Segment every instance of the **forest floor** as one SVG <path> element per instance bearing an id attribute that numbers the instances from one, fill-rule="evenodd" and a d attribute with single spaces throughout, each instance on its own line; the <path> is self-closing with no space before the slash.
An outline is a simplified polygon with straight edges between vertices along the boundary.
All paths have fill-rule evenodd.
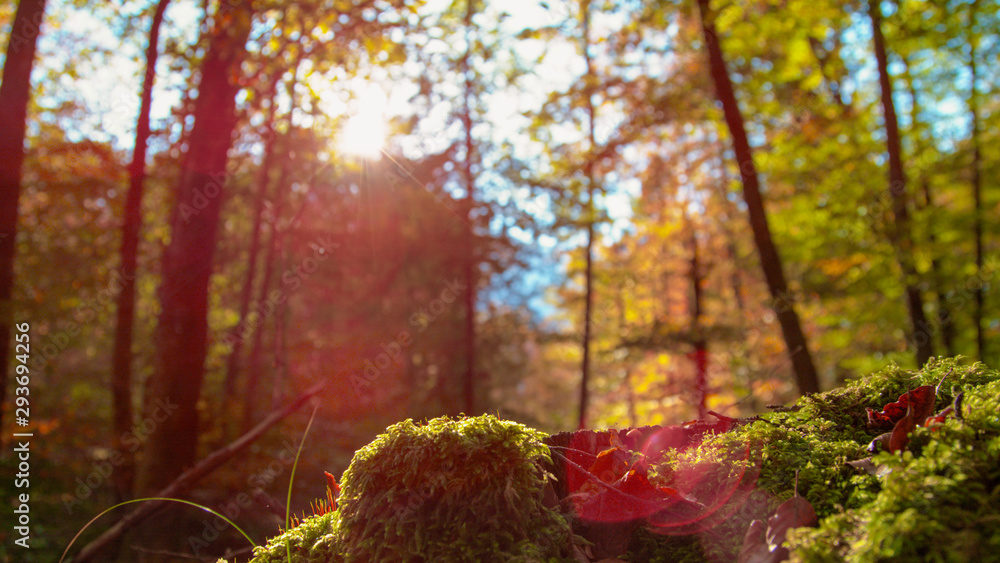
<path id="1" fill-rule="evenodd" d="M 571 433 L 549 437 L 515 423 L 487 416 L 454 420 L 437 418 L 424 425 L 398 423 L 357 454 L 343 477 L 338 509 L 309 518 L 256 551 L 254 563 L 383 560 L 578 561 L 943 561 L 998 560 L 1000 538 L 1000 373 L 979 364 L 969 365 L 950 359 L 933 361 L 920 372 L 891 367 L 832 391 L 802 397 L 793 405 L 749 419 L 717 419 L 661 428 Z"/>

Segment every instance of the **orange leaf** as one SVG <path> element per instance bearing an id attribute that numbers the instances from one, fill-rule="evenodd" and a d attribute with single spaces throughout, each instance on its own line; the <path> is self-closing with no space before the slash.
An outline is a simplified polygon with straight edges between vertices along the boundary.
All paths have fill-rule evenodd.
<path id="1" fill-rule="evenodd" d="M 628 472 L 631 460 L 631 455 L 623 449 L 616 446 L 600 452 L 594 462 L 588 470 L 592 474 L 607 483 L 613 483 L 619 479 Z"/>
<path id="2" fill-rule="evenodd" d="M 340 488 L 334 476 L 328 472 L 324 471 L 327 483 L 327 499 L 330 505 L 331 509 L 336 509 L 338 505 L 336 501 L 339 496 Z"/>
<path id="3" fill-rule="evenodd" d="M 937 414 L 926 418 L 922 426 L 929 427 L 938 424 L 942 424 L 947 419 L 948 415 L 953 413 L 955 410 L 951 405 Z"/>

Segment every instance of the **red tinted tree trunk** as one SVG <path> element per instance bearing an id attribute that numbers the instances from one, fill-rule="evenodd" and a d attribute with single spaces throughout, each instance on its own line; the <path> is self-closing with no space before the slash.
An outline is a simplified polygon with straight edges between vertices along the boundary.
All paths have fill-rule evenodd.
<path id="1" fill-rule="evenodd" d="M 36 51 L 36 45 L 44 15 L 45 0 L 20 0 L 10 32 L 0 88 L 0 406 L 4 402 L 7 385 L 10 332 L 14 322 L 12 298 L 14 274 L 13 267 L 15 257 L 18 210 L 24 154 L 24 145 L 27 111 L 30 95 L 30 78 Z"/>
<path id="2" fill-rule="evenodd" d="M 808 346 L 785 279 L 779 255 L 772 239 L 760 190 L 760 186 L 753 159 L 753 155 L 745 129 L 744 122 L 728 73 L 707 0 L 697 0 L 710 63 L 710 70 L 718 98 L 721 102 L 739 166 L 745 200 L 754 238 L 773 304 L 786 344 L 800 393 L 813 393 L 819 391 L 818 379 Z"/>
<path id="3" fill-rule="evenodd" d="M 207 328 L 208 288 L 221 208 L 227 177 L 227 157 L 236 120 L 235 98 L 239 89 L 238 78 L 253 15 L 250 1 L 240 2 L 222 2 L 214 20 L 208 51 L 201 69 L 201 79 L 194 111 L 194 124 L 190 134 L 171 222 L 171 241 L 164 255 L 160 296 L 162 311 L 159 318 L 154 372 L 147 382 L 144 415 L 157 422 L 147 441 L 144 459 L 138 473 L 137 492 L 150 493 L 172 480 L 195 461 L 199 435 L 197 406 L 204 375 L 204 362 L 207 350 Z"/>
<path id="4" fill-rule="evenodd" d="M 273 165 L 277 138 L 274 125 L 277 102 L 276 92 L 277 78 L 270 85 L 270 103 L 265 124 L 265 153 L 256 180 L 257 190 L 253 214 L 253 223 L 248 251 L 247 268 L 240 294 L 238 322 L 229 333 L 228 338 L 232 346 L 227 362 L 226 373 L 223 384 L 223 395 L 221 408 L 219 412 L 220 422 L 224 429 L 220 440 L 229 439 L 229 429 L 236 427 L 231 422 L 233 409 L 237 403 L 237 383 L 240 373 L 240 362 L 245 339 L 251 330 L 255 332 L 262 327 L 263 318 L 255 329 L 249 324 L 250 308 L 254 283 L 258 268 L 258 258 L 260 254 L 264 210 L 270 181 L 269 173 Z"/>
<path id="5" fill-rule="evenodd" d="M 911 340 L 916 347 L 916 363 L 921 368 L 933 354 L 932 332 L 924 314 L 922 297 L 917 284 L 917 273 L 912 259 L 913 245 L 910 230 L 906 183 L 902 162 L 902 151 L 897 116 L 892 96 L 893 92 L 888 66 L 885 44 L 881 29 L 881 9 L 879 0 L 869 0 L 869 14 L 872 22 L 874 46 L 880 82 L 889 160 L 889 190 L 893 202 L 894 224 L 893 236 L 902 272 L 912 330 Z"/>
<path id="6" fill-rule="evenodd" d="M 267 297 L 270 290 L 271 281 L 275 273 L 277 256 L 282 243 L 282 234 L 279 229 L 279 221 L 284 210 L 288 186 L 289 165 L 285 161 L 281 167 L 277 184 L 273 213 L 270 223 L 270 237 L 264 260 L 264 273 L 261 285 L 258 289 L 258 299 L 260 320 L 254 332 L 247 369 L 247 381 L 243 401 L 243 414 L 241 432 L 245 432 L 253 427 L 256 417 L 258 389 L 262 373 L 263 338 L 268 318 L 276 313 L 277 304 L 270 301 Z"/>
<path id="7" fill-rule="evenodd" d="M 149 119 L 157 56 L 159 31 L 169 0 L 159 0 L 152 20 L 146 54 L 146 69 L 142 86 L 140 111 L 137 121 L 135 140 L 132 159 L 128 169 L 130 183 L 124 207 L 124 220 L 122 229 L 121 262 L 119 269 L 121 288 L 117 300 L 117 312 L 112 377 L 113 421 L 113 447 L 123 458 L 123 462 L 112 476 L 119 499 L 130 498 L 134 472 L 133 455 L 122 441 L 132 427 L 133 421 L 131 372 L 138 242 L 142 223 L 141 207 L 144 189 L 147 142 L 150 135 Z"/>
<path id="8" fill-rule="evenodd" d="M 593 253 L 595 212 L 594 201 L 594 180 L 593 162 L 589 155 L 585 167 L 587 186 L 587 199 L 585 212 L 587 221 L 585 256 L 585 302 L 582 351 L 580 402 L 578 425 L 580 429 L 586 428 L 589 399 L 588 389 L 590 366 L 590 346 L 592 326 L 593 278 Z M 585 103 L 588 119 L 588 134 L 589 150 L 593 153 L 596 145 L 595 134 L 595 108 L 591 97 L 592 93 L 591 79 L 594 75 L 593 62 L 589 52 L 590 0 L 583 0 L 581 4 L 583 35 L 583 50 L 587 71 L 586 80 L 588 85 L 585 91 Z"/>
<path id="9" fill-rule="evenodd" d="M 466 11 L 464 23 L 466 49 L 462 61 L 462 71 L 465 79 L 462 114 L 462 119 L 465 132 L 465 147 L 464 178 L 466 186 L 466 221 L 468 231 L 466 237 L 465 274 L 467 290 L 465 297 L 466 315 L 465 339 L 466 347 L 466 371 L 464 381 L 464 403 L 465 413 L 470 416 L 475 415 L 476 325 L 475 318 L 476 294 L 476 256 L 474 218 L 473 214 L 475 203 L 475 179 L 472 172 L 474 153 L 474 140 L 472 134 L 471 98 L 473 94 L 473 79 L 470 68 L 469 60 L 473 47 L 471 32 L 473 28 L 472 20 L 475 8 L 473 0 L 466 0 Z"/>

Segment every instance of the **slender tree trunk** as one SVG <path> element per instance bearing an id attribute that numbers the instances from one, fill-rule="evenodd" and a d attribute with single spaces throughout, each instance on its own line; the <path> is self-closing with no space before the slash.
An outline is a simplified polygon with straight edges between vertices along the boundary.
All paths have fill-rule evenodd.
<path id="1" fill-rule="evenodd" d="M 466 48 L 462 61 L 462 71 L 465 78 L 462 119 L 465 132 L 465 149 L 464 176 L 466 191 L 466 221 L 468 231 L 466 235 L 465 274 L 467 290 L 465 295 L 466 317 L 465 337 L 466 351 L 466 371 L 464 383 L 464 407 L 467 415 L 475 415 L 476 325 L 475 319 L 476 293 L 476 257 L 474 219 L 473 215 L 475 204 L 475 181 L 472 171 L 474 155 L 474 143 L 472 133 L 471 99 L 473 92 L 473 77 L 470 70 L 469 59 L 473 49 L 471 32 L 472 28 L 472 18 L 475 12 L 474 0 L 467 0 L 464 24 Z"/>
<path id="2" fill-rule="evenodd" d="M 257 406 L 257 390 L 260 384 L 261 372 L 261 357 L 263 353 L 263 335 L 267 317 L 277 312 L 271 308 L 261 313 L 261 319 L 254 331 L 247 371 L 247 384 L 244 398 L 243 419 L 241 431 L 245 432 L 254 426 L 254 413 Z M 267 296 L 270 290 L 271 281 L 274 274 L 276 258 L 282 243 L 279 222 L 284 207 L 288 178 L 288 163 L 283 163 L 280 172 L 277 187 L 276 200 L 274 206 L 274 215 L 270 223 L 270 238 L 264 262 L 264 276 L 258 291 L 258 304 L 267 302 Z M 277 304 L 271 304 L 276 310 Z"/>
<path id="3" fill-rule="evenodd" d="M 279 222 L 285 207 L 290 171 L 290 163 L 285 158 L 281 165 L 276 183 L 272 217 L 270 223 L 270 237 L 264 262 L 264 275 L 261 286 L 258 290 L 258 303 L 266 303 L 271 280 L 274 273 L 274 263 L 282 242 L 280 237 Z M 261 318 L 253 333 L 254 337 L 251 346 L 247 369 L 247 386 L 243 398 L 243 409 L 241 430 L 245 432 L 253 426 L 254 412 L 261 371 L 260 365 L 263 348 L 263 332 L 268 315 L 277 311 L 269 310 L 264 312 L 258 311 Z M 297 84 L 297 67 L 305 53 L 300 53 L 293 68 L 293 72 L 286 86 L 286 91 L 292 102 L 286 119 L 289 132 L 294 128 L 293 118 L 296 111 L 295 88 Z"/>
<path id="4" fill-rule="evenodd" d="M 633 382 L 632 371 L 627 359 L 624 366 L 623 382 L 625 387 L 627 412 L 629 417 L 629 424 L 631 428 L 637 427 L 638 422 L 636 406 L 637 401 Z M 626 309 L 627 305 L 621 291 L 614 296 L 618 315 L 618 329 L 620 333 L 626 324 L 627 313 Z"/>
<path id="5" fill-rule="evenodd" d="M 595 213 L 594 198 L 594 186 L 595 182 L 592 158 L 588 155 L 585 167 L 587 186 L 587 199 L 585 211 L 586 230 L 585 267 L 585 305 L 584 309 L 580 401 L 578 427 L 583 430 L 587 425 L 587 412 L 589 401 L 588 391 L 590 367 L 590 346 L 592 327 L 593 285 L 593 253 Z M 588 120 L 588 137 L 589 149 L 592 154 L 596 146 L 595 133 L 595 110 L 592 98 L 592 82 L 594 75 L 593 61 L 589 53 L 590 41 L 589 37 L 590 25 L 590 0 L 581 0 L 581 13 L 583 32 L 582 45 L 587 71 L 586 75 L 585 104 Z"/>
<path id="6" fill-rule="evenodd" d="M 45 0 L 20 0 L 9 35 L 0 91 L 0 406 L 4 403 L 7 385 L 10 333 L 14 323 L 12 300 L 19 200 L 21 185 L 27 112 L 30 96 L 30 78 L 35 56 L 37 40 L 44 17 Z M 4 438 L 0 435 L 0 448 Z"/>
<path id="7" fill-rule="evenodd" d="M 902 163 L 902 151 L 897 117 L 892 96 L 893 92 L 889 74 L 885 43 L 881 28 L 881 15 L 880 0 L 869 0 L 869 14 L 872 22 L 874 46 L 879 75 L 889 158 L 889 190 L 893 201 L 894 225 L 893 236 L 901 267 L 912 328 L 911 340 L 916 346 L 916 363 L 922 368 L 933 354 L 932 332 L 924 314 L 922 297 L 917 282 L 917 273 L 913 261 L 913 243 L 911 238 L 905 175 Z"/>
<path id="8" fill-rule="evenodd" d="M 697 404 L 698 419 L 703 420 L 707 418 L 707 373 L 708 361 L 707 342 L 702 333 L 701 319 L 702 313 L 702 289 L 700 269 L 700 259 L 695 227 L 686 210 L 683 213 L 686 226 L 690 236 L 691 256 L 689 270 L 689 278 L 693 289 L 691 307 L 692 312 L 691 323 L 691 332 L 694 337 L 692 343 L 694 348 L 690 356 L 695 365 L 695 389 L 698 403 Z"/>
<path id="9" fill-rule="evenodd" d="M 227 157 L 236 121 L 235 98 L 239 89 L 238 78 L 253 15 L 250 0 L 239 2 L 221 2 L 213 24 L 208 51 L 201 70 L 201 79 L 194 112 L 194 123 L 177 191 L 177 202 L 171 219 L 171 242 L 164 254 L 160 296 L 162 312 L 159 319 L 155 368 L 146 385 L 145 415 L 158 422 L 148 438 L 144 458 L 138 470 L 137 493 L 151 493 L 178 476 L 196 460 L 199 432 L 197 405 L 203 380 L 207 343 L 208 288 L 227 173 Z"/>
<path id="10" fill-rule="evenodd" d="M 112 382 L 113 416 L 112 441 L 114 448 L 124 459 L 112 476 L 118 499 L 123 500 L 131 497 L 134 474 L 134 460 L 131 452 L 122 441 L 132 427 L 133 421 L 132 390 L 132 346 L 134 326 L 135 290 L 139 236 L 142 225 L 142 201 L 144 192 L 145 166 L 148 139 L 150 135 L 150 112 L 158 49 L 159 32 L 169 0 L 160 0 L 156 7 L 151 24 L 146 53 L 146 68 L 142 85 L 140 110 L 137 121 L 133 155 L 128 170 L 130 182 L 124 208 L 124 220 L 122 229 L 121 262 L 119 269 L 121 288 L 117 300 L 116 327 L 113 357 Z"/>
<path id="11" fill-rule="evenodd" d="M 941 336 L 941 341 L 948 356 L 954 356 L 954 323 L 947 299 L 947 292 L 944 288 L 945 284 L 942 274 L 942 266 L 936 247 L 936 237 L 933 230 L 929 230 L 926 241 L 931 251 L 930 269 L 929 276 L 933 283 L 936 300 L 938 328 Z M 910 69 L 910 62 L 904 57 L 904 75 L 911 100 L 910 109 L 910 120 L 913 128 L 916 132 L 920 124 L 919 115 L 920 104 L 918 95 Z M 922 188 L 923 201 L 915 200 L 919 208 L 934 211 L 934 205 L 929 179 L 925 175 L 917 180 Z M 920 143 L 918 138 L 918 151 L 922 151 L 925 147 L 924 143 Z"/>
<path id="12" fill-rule="evenodd" d="M 981 277 L 984 264 L 983 235 L 983 211 L 981 191 L 981 172 L 982 168 L 979 108 L 979 100 L 977 90 L 978 75 L 977 56 L 977 47 L 978 39 L 974 30 L 979 6 L 979 0 L 973 0 L 970 7 L 968 30 L 970 30 L 969 49 L 970 89 L 968 105 L 971 124 L 972 161 L 971 166 L 971 182 L 974 210 L 974 232 L 976 275 Z M 978 359 L 983 362 L 986 358 L 986 351 L 984 326 L 984 298 L 983 283 L 977 283 L 974 292 L 975 309 L 974 316 Z"/>
<path id="13" fill-rule="evenodd" d="M 289 311 L 288 301 L 286 300 L 275 305 L 274 350 L 274 376 L 272 386 L 272 395 L 271 410 L 279 409 L 284 399 L 284 383 L 287 378 L 288 369 L 287 354 L 287 338 L 286 334 Z M 287 249 L 283 236 L 282 261 L 282 271 L 287 271 Z"/>
<path id="14" fill-rule="evenodd" d="M 955 335 L 954 320 L 948 302 L 941 262 L 935 251 L 930 263 L 930 272 L 935 288 L 937 311 L 937 320 L 941 338 L 941 342 L 947 355 L 953 357 L 956 353 L 954 345 Z M 926 208 L 933 209 L 934 205 L 929 181 L 924 177 L 921 181 L 924 200 L 922 205 Z M 933 249 L 936 245 L 936 236 L 932 230 L 928 235 L 927 242 Z"/>
<path id="15" fill-rule="evenodd" d="M 745 129 L 744 121 L 737 102 L 714 25 L 714 15 L 709 14 L 709 0 L 697 0 L 710 63 L 710 70 L 732 139 L 734 151 L 738 162 L 749 219 L 774 308 L 782 330 L 800 394 L 819 392 L 818 379 L 805 336 L 802 330 L 792 297 L 788 289 L 779 255 L 772 239 L 762 198 L 752 152 Z"/>
<path id="16" fill-rule="evenodd" d="M 277 76 L 270 86 L 270 102 L 265 125 L 265 152 L 256 180 L 257 192 L 254 204 L 253 223 L 248 251 L 247 270 L 240 293 L 239 316 L 237 323 L 230 332 L 228 338 L 233 346 L 227 359 L 226 372 L 223 384 L 222 407 L 219 418 L 224 427 L 229 428 L 237 395 L 236 386 L 240 371 L 240 360 L 245 339 L 250 331 L 249 318 L 254 282 L 257 272 L 257 268 L 264 211 L 270 179 L 269 173 L 274 161 L 276 138 L 274 124 L 276 105 L 276 96 Z M 227 439 L 229 432 L 222 432 L 222 440 Z M 252 330 L 259 330 L 260 325 Z"/>

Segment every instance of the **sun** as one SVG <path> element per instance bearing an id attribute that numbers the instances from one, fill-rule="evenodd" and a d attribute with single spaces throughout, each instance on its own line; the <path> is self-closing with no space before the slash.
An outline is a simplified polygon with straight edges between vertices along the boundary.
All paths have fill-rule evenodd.
<path id="1" fill-rule="evenodd" d="M 345 153 L 376 160 L 379 159 L 386 142 L 387 132 L 385 113 L 387 102 L 386 94 L 379 88 L 372 86 L 367 88 L 361 93 L 357 112 L 349 119 L 339 134 L 339 149 Z"/>

